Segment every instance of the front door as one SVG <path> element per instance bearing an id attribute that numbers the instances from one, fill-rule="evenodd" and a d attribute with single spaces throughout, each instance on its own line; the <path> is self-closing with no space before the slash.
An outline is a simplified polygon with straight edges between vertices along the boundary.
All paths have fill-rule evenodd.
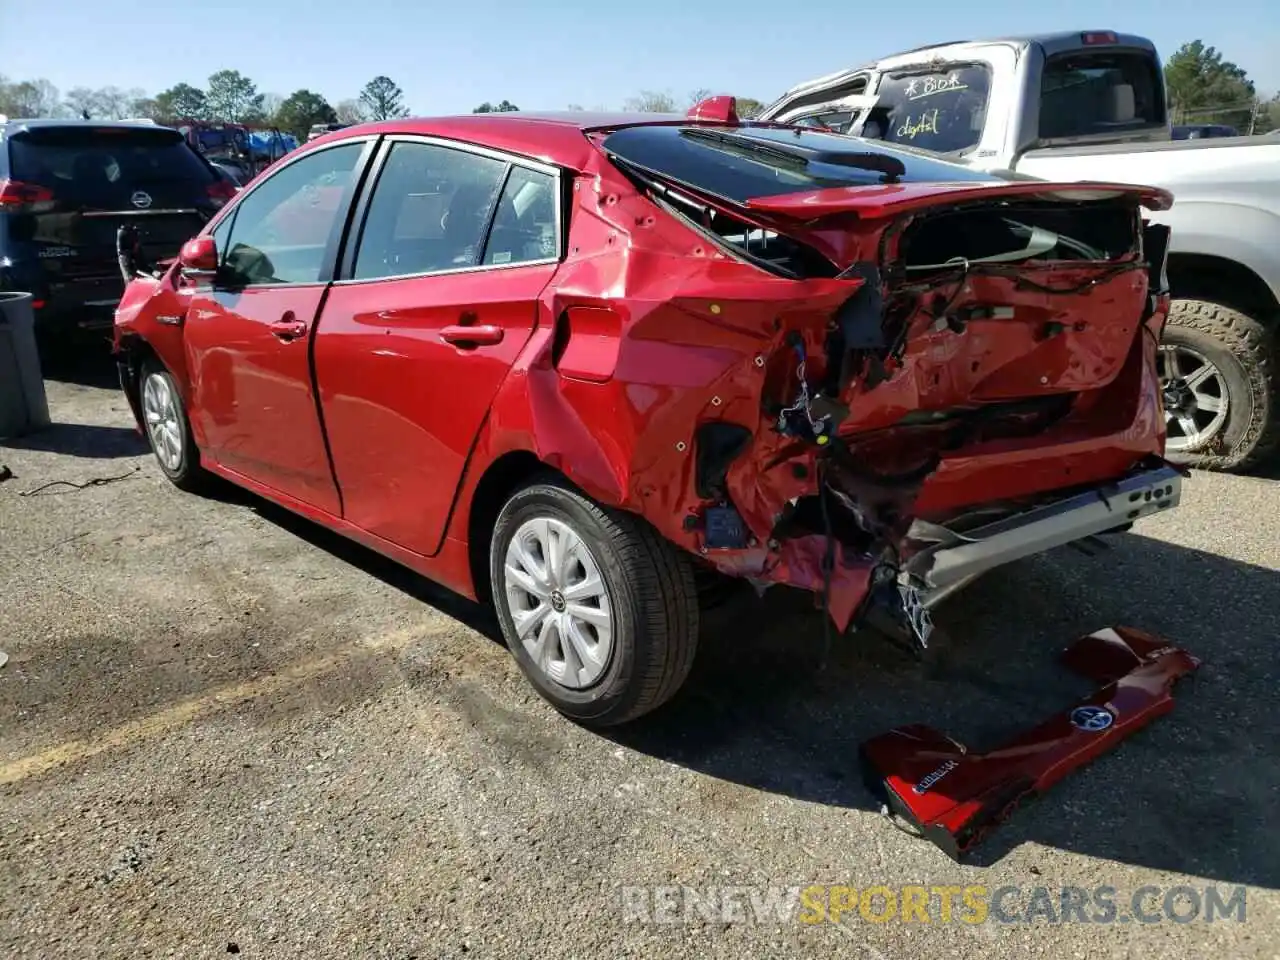
<path id="1" fill-rule="evenodd" d="M 424 556 L 438 551 L 462 471 L 496 393 L 529 338 L 537 320 L 538 299 L 557 268 L 560 248 L 558 177 L 554 170 L 406 137 L 393 142 L 373 190 L 349 275 L 332 286 L 321 315 L 316 343 L 316 373 L 336 476 L 343 489 L 345 518 L 365 530 Z"/>
<path id="2" fill-rule="evenodd" d="M 301 503 L 340 516 L 340 497 L 328 463 L 310 369 L 309 352 L 316 318 L 327 288 L 334 251 L 366 142 L 356 140 L 319 151 L 281 167 L 253 186 L 214 232 L 221 263 L 216 281 L 195 291 L 186 317 L 184 337 L 194 423 L 205 454 L 219 464 Z"/>

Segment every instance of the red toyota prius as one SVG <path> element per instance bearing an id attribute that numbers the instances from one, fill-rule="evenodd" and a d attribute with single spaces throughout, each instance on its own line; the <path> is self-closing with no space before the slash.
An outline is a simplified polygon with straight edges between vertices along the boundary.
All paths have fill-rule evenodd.
<path id="1" fill-rule="evenodd" d="M 840 630 L 873 616 L 926 643 L 931 605 L 989 568 L 1176 504 L 1180 478 L 1160 460 L 1165 430 L 1154 357 L 1166 306 L 1162 236 L 1143 221 L 1142 208 L 1167 206 L 1169 195 L 1136 186 L 1004 180 L 924 153 L 812 129 L 740 122 L 728 97 L 681 117 L 499 114 L 367 123 L 315 138 L 249 184 L 169 263 L 143 264 L 121 243 L 122 268 L 131 280 L 114 322 L 122 387 L 166 477 L 189 490 L 215 474 L 359 541 L 470 597 L 495 604 L 509 647 L 532 684 L 561 711 L 588 724 L 627 722 L 667 701 L 687 677 L 698 638 L 701 585 L 725 576 L 813 591 Z"/>

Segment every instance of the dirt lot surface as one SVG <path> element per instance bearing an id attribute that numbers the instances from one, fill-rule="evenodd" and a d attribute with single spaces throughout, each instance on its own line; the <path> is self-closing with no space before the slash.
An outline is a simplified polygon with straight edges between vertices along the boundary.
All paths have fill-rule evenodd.
<path id="1" fill-rule="evenodd" d="M 56 427 L 0 447 L 14 478 L 0 484 L 0 682 L 0 956 L 11 957 L 622 957 L 1122 957 L 1275 957 L 1280 955 L 1280 707 L 1275 656 L 1280 645 L 1280 479 L 1194 475 L 1176 512 L 1146 521 L 1097 558 L 1066 549 L 986 578 L 939 612 L 950 641 L 927 668 L 873 638 L 839 640 L 820 671 L 821 623 L 806 600 L 782 593 L 736 603 L 710 622 L 693 679 L 667 711 L 607 738 L 571 725 L 531 694 L 483 611 L 247 494 L 198 499 L 170 488 L 131 429 L 125 405 L 110 380 L 84 365 L 47 383 Z M 1122 622 L 1160 631 L 1205 659 L 1201 673 L 1178 688 L 1175 711 L 1022 811 L 964 867 L 882 819 L 856 774 L 856 743 L 901 722 L 927 722 L 980 746 L 1027 726 L 1085 690 L 1054 662 L 1057 648 L 1087 631 Z M 811 884 L 1017 887 L 1003 908 L 1016 922 L 872 922 L 853 910 L 839 924 L 677 915 L 678 923 L 627 922 L 623 886 L 803 886 Z M 1038 886 L 1057 904 L 1061 887 L 1115 887 L 1120 916 L 1113 922 L 1024 922 Z M 1163 893 L 1177 886 L 1248 889 L 1246 921 L 1159 918 Z M 1152 884 L 1155 923 L 1130 918 L 1130 897 Z M 125 477 L 80 489 L 43 483 Z"/>

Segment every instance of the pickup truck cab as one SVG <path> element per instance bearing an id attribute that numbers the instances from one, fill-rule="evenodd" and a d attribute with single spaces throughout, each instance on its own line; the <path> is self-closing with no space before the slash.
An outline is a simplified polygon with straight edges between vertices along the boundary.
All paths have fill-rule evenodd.
<path id="1" fill-rule="evenodd" d="M 1280 446 L 1280 135 L 1173 139 L 1160 59 L 1152 42 L 1142 37 L 1103 30 L 955 43 L 922 47 L 800 84 L 763 110 L 759 121 L 806 124 L 940 154 L 995 173 L 1060 181 L 1100 179 L 1161 187 L 1174 193 L 1173 208 L 1150 216 L 1173 230 L 1167 270 L 1174 300 L 1162 338 L 1161 371 L 1168 428 L 1167 453 L 1172 460 L 1208 469 L 1240 470 L 1255 466 Z"/>

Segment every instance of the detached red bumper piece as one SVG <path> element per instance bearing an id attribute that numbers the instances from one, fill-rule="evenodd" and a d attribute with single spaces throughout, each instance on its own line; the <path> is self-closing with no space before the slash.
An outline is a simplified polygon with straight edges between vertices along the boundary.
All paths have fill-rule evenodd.
<path id="1" fill-rule="evenodd" d="M 885 802 L 891 813 L 911 824 L 955 860 L 973 847 L 993 828 L 1010 817 L 1023 801 L 1040 793 L 1173 707 L 1172 689 L 1177 680 L 1199 668 L 1199 659 L 1158 637 L 1133 628 L 1119 627 L 1100 630 L 1078 641 L 1064 651 L 1063 660 L 1069 668 L 1105 686 L 1092 695 L 1003 746 L 985 754 L 970 753 L 964 745 L 925 725 L 902 726 L 863 743 L 859 752 L 868 786 Z"/>

